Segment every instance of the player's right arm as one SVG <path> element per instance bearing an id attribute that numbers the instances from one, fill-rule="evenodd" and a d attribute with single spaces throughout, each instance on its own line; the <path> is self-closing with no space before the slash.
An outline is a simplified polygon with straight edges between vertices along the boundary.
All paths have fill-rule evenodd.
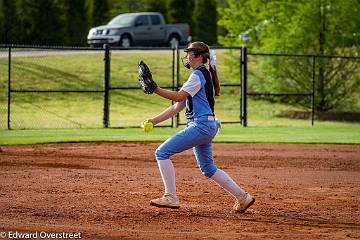
<path id="1" fill-rule="evenodd" d="M 184 100 L 189 94 L 185 91 L 181 90 L 179 91 L 175 91 L 164 89 L 160 87 L 157 87 L 154 91 L 156 94 L 167 99 L 172 100 L 176 102 L 180 102 Z"/>
<path id="2" fill-rule="evenodd" d="M 185 101 L 187 100 L 184 100 L 180 102 L 177 102 L 169 107 L 161 113 L 153 118 L 149 119 L 155 125 L 168 119 L 178 113 L 185 108 Z"/>

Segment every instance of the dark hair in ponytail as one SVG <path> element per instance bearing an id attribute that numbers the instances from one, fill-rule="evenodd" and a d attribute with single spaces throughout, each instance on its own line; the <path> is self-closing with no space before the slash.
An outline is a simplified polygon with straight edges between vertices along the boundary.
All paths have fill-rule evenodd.
<path id="1" fill-rule="evenodd" d="M 202 42 L 194 42 L 190 44 L 188 48 L 189 49 L 193 48 L 197 50 L 197 51 L 193 53 L 196 55 L 201 55 L 203 59 L 204 60 L 202 60 L 204 64 L 209 60 L 210 63 L 210 53 L 208 45 Z M 216 69 L 216 67 L 213 68 L 215 68 L 214 70 L 210 64 L 209 65 L 209 70 L 214 88 L 215 96 L 219 96 L 220 94 L 220 85 Z"/>
<path id="2" fill-rule="evenodd" d="M 216 69 L 216 66 L 214 70 L 210 65 L 209 63 L 209 71 L 211 75 L 212 80 L 215 92 L 215 96 L 219 96 L 220 94 L 220 85 Z"/>

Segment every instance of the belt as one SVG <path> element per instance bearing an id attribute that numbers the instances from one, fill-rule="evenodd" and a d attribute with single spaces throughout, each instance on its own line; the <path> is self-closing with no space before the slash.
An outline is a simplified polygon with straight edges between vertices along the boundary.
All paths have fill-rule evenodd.
<path id="1" fill-rule="evenodd" d="M 215 117 L 213 116 L 199 116 L 201 117 L 189 118 L 188 121 L 207 121 L 205 120 L 210 121 L 215 121 Z"/>

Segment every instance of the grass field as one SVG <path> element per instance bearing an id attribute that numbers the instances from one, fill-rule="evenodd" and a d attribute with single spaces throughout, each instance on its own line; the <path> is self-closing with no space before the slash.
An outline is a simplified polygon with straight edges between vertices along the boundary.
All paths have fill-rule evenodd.
<path id="1" fill-rule="evenodd" d="M 270 142 L 275 143 L 321 143 L 356 144 L 360 144 L 360 124 L 322 123 L 313 127 L 309 126 L 305 127 L 287 127 L 283 126 L 273 127 L 252 127 L 244 128 L 237 124 L 225 125 L 215 139 L 214 142 L 221 142 L 266 143 Z M 156 128 L 150 133 L 144 133 L 140 128 L 108 129 L 44 129 L 22 130 L 0 130 L 0 144 L 4 145 L 19 144 L 49 143 L 60 142 L 117 141 L 146 141 L 150 142 L 163 141 L 173 134 L 181 129 L 181 128 Z"/>
<path id="2" fill-rule="evenodd" d="M 178 129 L 164 128 L 158 129 L 153 133 L 147 135 L 142 133 L 139 129 L 101 129 L 103 125 L 103 93 L 12 93 L 11 103 L 11 131 L 6 131 L 7 125 L 7 57 L 0 57 L 0 86 L 2 90 L 0 94 L 0 130 L 0 144 L 6 144 L 69 141 L 134 141 L 138 140 L 153 141 L 159 141 L 165 139 L 169 134 L 173 133 Z M 292 110 L 305 111 L 310 110 L 284 104 L 248 99 L 248 122 L 249 128 L 243 128 L 238 124 L 224 125 L 222 134 L 217 137 L 215 141 L 230 142 L 274 142 L 359 143 L 359 124 L 336 123 L 315 121 L 315 127 L 311 127 L 310 120 L 297 120 L 279 117 L 280 113 Z M 70 53 L 57 55 L 46 52 L 43 56 L 39 55 L 33 55 L 13 57 L 12 72 L 12 89 L 43 90 L 103 90 L 103 52 Z M 111 87 L 138 87 L 137 76 L 137 63 L 141 57 L 151 68 L 156 81 L 163 86 L 172 86 L 172 60 L 173 56 L 171 51 L 114 51 L 111 55 Z M 138 127 L 142 121 L 159 113 L 172 103 L 153 95 L 145 95 L 139 90 L 113 90 L 110 94 L 110 126 L 115 128 L 122 127 Z M 234 122 L 239 121 L 240 111 L 240 95 L 238 87 L 223 87 L 221 96 L 216 100 L 216 115 L 223 122 Z M 230 84 L 239 83 L 239 68 L 230 64 L 226 58 L 227 51 L 217 50 L 217 68 L 223 84 Z M 185 81 L 189 71 L 180 66 L 180 85 Z M 182 113 L 179 120 L 183 125 L 186 121 Z M 251 71 L 256 71 L 256 65 L 250 65 Z M 170 125 L 172 121 L 168 120 L 162 126 Z M 238 55 L 239 51 L 233 51 L 233 55 Z"/>

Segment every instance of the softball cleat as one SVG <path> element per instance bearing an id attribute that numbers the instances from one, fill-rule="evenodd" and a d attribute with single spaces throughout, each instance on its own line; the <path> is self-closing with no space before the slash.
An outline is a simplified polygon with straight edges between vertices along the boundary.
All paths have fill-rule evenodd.
<path id="1" fill-rule="evenodd" d="M 167 208 L 178 209 L 180 206 L 178 197 L 174 196 L 174 195 L 169 193 L 165 193 L 161 198 L 154 199 L 150 201 L 150 205 L 163 208 Z"/>
<path id="2" fill-rule="evenodd" d="M 255 201 L 255 199 L 250 193 L 246 192 L 246 194 L 244 198 L 240 200 L 241 199 L 236 200 L 235 204 L 233 208 L 233 209 L 235 212 L 244 213 Z"/>

